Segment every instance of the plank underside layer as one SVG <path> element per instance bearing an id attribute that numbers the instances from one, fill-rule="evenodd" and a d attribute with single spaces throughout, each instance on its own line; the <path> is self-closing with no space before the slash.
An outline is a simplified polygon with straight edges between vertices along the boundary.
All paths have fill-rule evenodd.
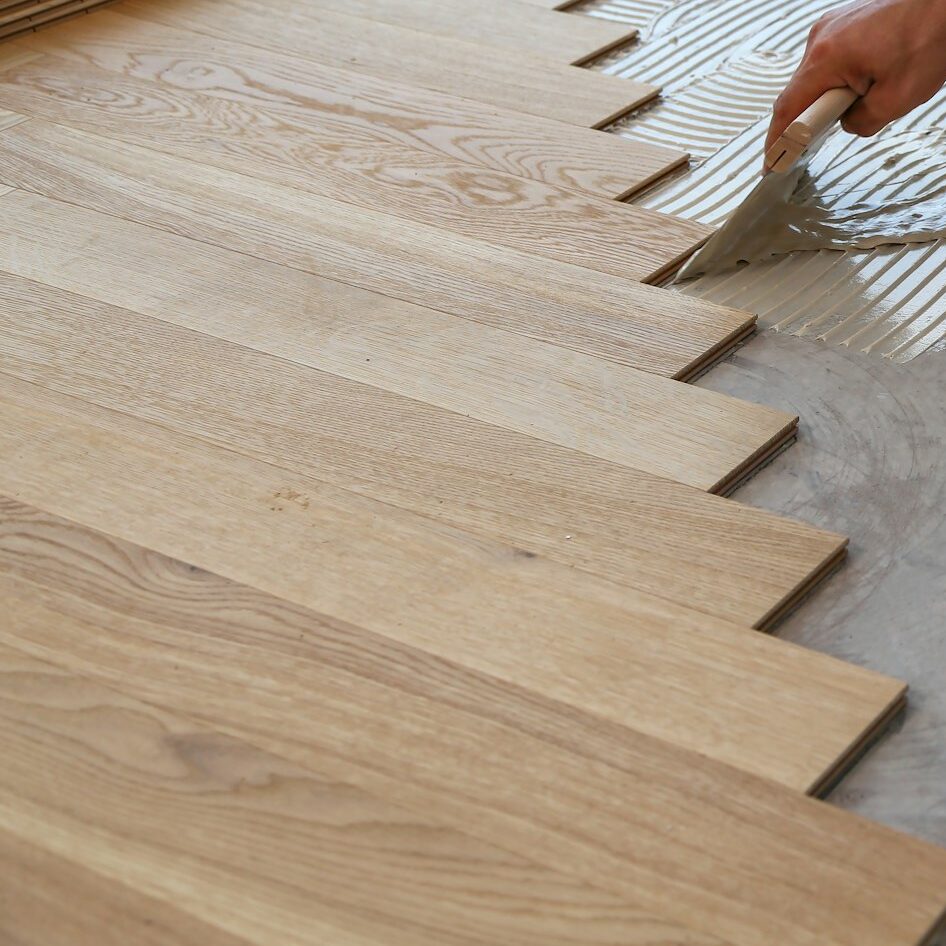
<path id="1" fill-rule="evenodd" d="M 644 146 L 593 130 L 657 90 L 571 65 L 631 38 L 628 27 L 511 0 L 353 0 L 128 0 L 88 17 L 96 2 L 0 3 L 0 212 L 0 900 L 0 940 L 31 946 L 493 946 L 922 946 L 946 909 L 946 853 L 815 801 L 903 709 L 905 684 L 762 634 L 844 559 L 845 538 L 738 504 L 723 495 L 795 438 L 795 416 L 683 383 L 753 331 L 752 317 L 648 287 L 689 255 L 708 229 L 617 202 L 685 162 L 683 152 Z M 31 31 L 64 13 L 76 18 L 38 34 Z"/>

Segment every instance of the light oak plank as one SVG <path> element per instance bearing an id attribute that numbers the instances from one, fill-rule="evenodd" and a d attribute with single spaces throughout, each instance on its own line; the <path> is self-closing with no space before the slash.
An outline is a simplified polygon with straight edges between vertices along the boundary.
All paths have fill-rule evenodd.
<path id="1" fill-rule="evenodd" d="M 629 730 L 607 761 L 517 726 L 513 716 L 499 724 L 494 718 L 507 699 L 504 687 L 492 687 L 480 696 L 481 714 L 439 703 L 436 709 L 395 687 L 319 672 L 315 666 L 256 651 L 238 654 L 230 641 L 214 656 L 192 635 L 193 649 L 155 647 L 140 622 L 119 631 L 38 611 L 35 595 L 26 594 L 27 620 L 38 628 L 56 628 L 45 645 L 17 644 L 30 651 L 57 651 L 54 659 L 111 684 L 132 685 L 150 702 L 158 693 L 181 711 L 207 720 L 318 771 L 430 815 L 463 824 L 468 833 L 613 892 L 641 910 L 726 939 L 736 946 L 770 946 L 773 940 L 788 946 L 917 946 L 941 917 L 946 899 L 946 853 L 781 788 Z M 47 754 L 0 776 L 20 812 L 32 813 L 35 825 L 49 820 L 41 805 L 54 783 L 46 779 L 41 797 L 24 802 L 37 772 L 70 757 L 54 745 Z M 123 816 L 136 828 L 143 819 L 107 803 L 108 792 L 76 791 L 77 821 L 120 829 Z M 48 740 L 17 740 L 42 750 Z"/>
<path id="2" fill-rule="evenodd" d="M 458 40 L 434 39 L 414 31 L 322 11 L 312 11 L 288 0 L 268 0 L 264 3 L 240 0 L 218 3 L 207 0 L 164 0 L 159 4 L 123 0 L 121 11 L 141 18 L 237 41 L 280 52 L 291 52 L 322 64 L 447 93 L 490 105 L 586 127 L 601 127 L 656 97 L 657 88 L 524 54 L 511 56 L 508 52 Z"/>
<path id="3" fill-rule="evenodd" d="M 635 299 L 661 300 L 666 310 L 683 304 L 659 289 L 640 296 L 634 282 L 604 282 L 582 267 L 570 267 L 451 234 L 214 168 L 210 168 L 34 119 L 0 132 L 0 183 L 98 210 L 412 302 L 555 340 L 572 337 L 558 322 L 559 315 L 572 325 L 587 313 L 634 307 Z"/>
<path id="4" fill-rule="evenodd" d="M 0 784 L 0 817 L 27 838 L 53 850 L 32 859 L 32 899 L 51 898 L 61 883 L 62 853 L 92 867 L 98 876 L 88 894 L 113 897 L 118 889 L 130 890 L 127 899 L 149 902 L 169 938 L 158 939 L 159 927 L 143 942 L 178 943 L 189 928 L 206 930 L 206 943 L 310 944 L 318 940 L 347 946 L 510 943 L 516 946 L 679 943 L 709 946 L 719 942 L 645 915 L 613 897 L 353 787 L 295 766 L 240 741 L 3 646 L 0 650 L 0 741 L 11 750 Z M 90 938 L 70 941 L 69 946 L 117 941 L 108 924 L 129 927 L 127 915 L 113 918 L 93 902 L 79 911 Z M 29 943 L 49 918 L 24 915 L 18 903 L 22 923 L 12 924 L 15 943 Z M 0 859 L 11 845 L 0 832 Z M 14 855 L 23 851 L 24 843 L 14 838 Z M 46 787 L 35 785 L 40 770 Z"/>
<path id="5" fill-rule="evenodd" d="M 341 313 L 358 313 L 348 331 L 360 324 L 368 332 L 377 319 L 438 326 L 441 333 L 453 322 L 422 307 L 221 248 L 21 190 L 5 207 L 10 226 L 0 229 L 5 265 L 20 274 L 87 294 L 118 292 L 101 298 L 129 308 L 151 305 L 195 308 L 200 298 L 211 302 L 203 314 L 222 327 L 231 323 L 228 318 L 214 318 L 220 292 L 236 307 L 232 322 L 250 331 L 266 322 L 239 318 L 239 313 L 263 304 L 278 321 L 280 332 L 290 332 L 290 349 L 298 354 L 313 342 L 299 313 L 325 326 L 342 324 Z M 686 376 L 701 363 L 701 352 L 719 352 L 753 327 L 748 315 L 633 283 L 570 268 L 542 287 L 536 278 L 522 286 L 495 287 L 495 307 L 473 306 L 459 296 L 449 313 L 490 336 L 522 353 L 529 347 L 520 338 L 510 339 L 508 333 L 670 377 Z M 135 292 L 135 282 L 123 278 L 122 269 L 140 271 L 139 280 L 148 280 L 148 289 Z M 233 277 L 246 267 L 260 283 L 260 290 Z M 167 279 L 168 269 L 153 278 L 161 266 L 173 266 L 174 280 Z M 325 304 L 334 307 L 340 316 L 328 320 Z M 255 331 L 259 348 L 271 333 Z M 507 266 L 503 275 L 525 275 L 524 271 Z M 558 268 L 549 266 L 542 271 L 553 278 Z M 559 364 L 565 365 L 570 357 L 559 351 Z M 526 294 L 533 286 L 538 292 L 538 301 Z M 502 253 L 491 257 L 500 264 Z"/>
<path id="6" fill-rule="evenodd" d="M 454 413 L 424 406 L 429 390 L 484 384 L 484 403 L 506 378 L 529 368 L 530 352 L 499 336 L 485 358 L 463 362 L 482 340 L 466 336 L 424 310 L 387 311 L 382 301 L 334 294 L 331 320 L 316 305 L 319 287 L 277 268 L 215 267 L 198 253 L 160 253 L 155 241 L 129 240 L 127 232 L 88 229 L 83 238 L 99 260 L 100 247 L 123 247 L 111 270 L 75 256 L 63 213 L 44 207 L 40 215 L 56 227 L 59 256 L 44 251 L 31 267 L 21 234 L 36 236 L 40 217 L 12 217 L 17 251 L 0 244 L 0 269 L 14 265 L 34 278 L 83 287 L 69 272 L 90 276 L 92 290 L 162 319 L 159 323 L 35 285 L 3 279 L 5 367 L 98 401 L 134 411 L 305 473 L 316 468 L 336 484 L 532 551 L 746 626 L 765 624 L 791 603 L 844 554 L 843 538 L 567 450 L 472 420 L 475 404 L 457 400 Z M 555 357 L 549 359 L 545 391 L 556 371 L 570 398 L 601 366 L 579 364 L 567 378 Z M 547 395 L 530 410 L 523 390 L 521 427 L 528 432 L 528 417 L 549 416 L 554 401 Z M 609 409 L 589 391 L 576 401 L 583 419 Z M 626 430 L 626 420 L 604 413 L 599 428 Z M 560 400 L 562 427 L 573 428 L 567 397 Z M 166 278 L 191 268 L 200 285 Z M 543 364 L 538 363 L 535 385 L 542 385 Z M 384 395 L 375 385 L 411 398 Z M 125 278 L 133 264 L 137 278 Z"/>
<path id="7" fill-rule="evenodd" d="M 27 120 L 26 116 L 0 109 L 0 131 L 13 126 Z"/>
<path id="8" fill-rule="evenodd" d="M 553 12 L 536 10 L 516 0 L 477 0 L 476 4 L 461 0 L 440 0 L 435 5 L 419 0 L 314 0 L 308 7 L 402 27 L 442 37 L 465 40 L 484 45 L 531 53 L 540 56 L 559 59 L 575 64 L 587 61 L 633 40 L 637 31 L 625 24 L 591 17 L 564 17 Z"/>
<path id="9" fill-rule="evenodd" d="M 178 157 L 191 163 L 209 165 L 338 202 L 340 214 L 354 207 L 548 259 L 622 277 L 660 273 L 704 239 L 707 228 L 629 205 L 426 154 L 384 141 L 353 146 L 342 133 L 313 126 L 287 125 L 263 109 L 126 78 L 48 57 L 0 74 L 0 102 L 15 111 Z"/>
<path id="10" fill-rule="evenodd" d="M 263 128 L 248 128 L 245 133 L 277 133 L 281 127 L 311 126 L 349 146 L 375 150 L 383 142 L 514 175 L 610 198 L 623 198 L 687 159 L 682 152 L 635 143 L 623 137 L 481 105 L 477 102 L 319 64 L 305 58 L 226 41 L 110 12 L 19 41 L 22 48 L 68 56 L 107 70 L 250 106 L 280 116 L 283 122 L 265 121 Z M 56 89 L 65 94 L 71 74 L 60 70 Z M 234 114 L 224 124 L 240 120 L 241 110 L 231 103 Z"/>
<path id="11" fill-rule="evenodd" d="M 51 852 L 43 845 L 51 832 L 43 831 L 43 837 L 26 840 L 7 830 L 0 830 L 0 939 L 5 943 L 17 946 L 209 946 L 248 946 L 249 941 L 235 936 L 184 913 L 168 899 L 162 901 L 136 892 L 119 877 L 106 877 L 88 868 L 86 855 L 72 851 L 65 855 Z M 21 689 L 24 675 L 59 683 L 72 682 L 65 674 L 39 662 L 27 660 L 4 648 L 0 653 L 0 675 L 8 684 L 15 680 Z M 83 685 L 91 692 L 93 685 L 76 682 L 73 692 Z M 158 742 L 152 731 L 151 742 Z M 8 752 L 13 747 L 3 742 Z"/>
<path id="12" fill-rule="evenodd" d="M 383 681 L 433 700 L 472 707 L 463 694 L 478 687 L 476 674 L 431 654 L 306 610 L 125 542 L 6 499 L 0 506 L 0 573 L 36 585 L 26 596 L 36 604 L 39 587 L 48 589 L 55 600 L 63 593 L 70 595 L 69 614 L 100 627 L 120 626 L 129 618 L 158 625 L 146 638 L 183 653 L 188 649 L 187 637 L 178 640 L 179 631 L 196 632 L 265 651 L 273 650 L 296 661 L 324 661 L 332 670 Z M 888 714 L 883 699 L 896 708 L 903 689 L 843 663 L 804 652 L 787 699 L 782 699 L 781 682 L 774 685 L 771 696 L 783 712 L 775 716 L 767 705 L 762 707 L 763 722 L 771 724 L 783 751 L 798 760 L 798 770 L 811 765 L 805 791 L 816 791 L 839 770 L 829 760 L 842 759 L 848 746 L 858 747 L 873 715 L 880 721 Z M 617 712 L 604 700 L 588 704 L 594 712 L 579 711 L 574 701 L 567 707 L 532 690 L 525 699 L 513 702 L 519 724 L 564 744 L 607 761 L 621 742 L 627 711 L 619 707 Z M 614 643 L 598 643 L 616 660 L 638 661 L 633 639 L 615 649 Z M 29 621 L 24 618 L 18 625 L 17 640 L 42 641 L 28 635 Z M 828 767 L 818 773 L 817 760 L 828 760 Z M 511 700 L 515 686 L 507 681 L 507 695 Z M 745 707 L 751 719 L 760 707 Z M 111 615 L 101 614 L 103 603 Z"/>
<path id="13" fill-rule="evenodd" d="M 0 70 L 11 68 L 40 56 L 40 52 L 33 51 L 22 45 L 22 40 L 6 40 L 0 48 Z"/>
<path id="14" fill-rule="evenodd" d="M 318 658 L 337 670 L 368 679 L 379 679 L 436 700 L 456 701 L 469 686 L 470 671 L 384 637 L 316 615 L 307 610 L 151 552 L 7 499 L 0 505 L 0 573 L 89 602 L 91 610 L 72 600 L 68 612 L 103 627 L 114 620 L 96 610 L 103 603 L 120 617 L 155 623 L 164 630 L 148 636 L 184 652 L 187 640 L 168 640 L 169 627 L 197 631 L 252 647 L 275 650 L 301 662 Z M 877 676 L 805 651 L 788 700 L 782 700 L 777 683 L 771 695 L 780 705 L 778 730 L 803 734 L 800 743 L 787 738 L 781 750 L 810 760 L 842 758 L 848 746 L 857 746 L 873 713 L 879 719 L 888 712 L 882 700 L 895 707 L 903 694 L 899 685 L 882 685 Z M 604 701 L 592 705 L 605 716 L 582 714 L 546 699 L 543 707 L 552 728 L 539 723 L 534 713 L 539 695 L 532 691 L 525 703 L 518 703 L 520 722 L 563 742 L 562 719 L 568 718 L 569 746 L 589 750 L 594 745 L 597 758 L 610 759 L 614 740 L 621 741 L 622 709 L 616 715 Z M 630 640 L 619 653 L 611 642 L 603 645 L 615 660 L 637 660 Z M 814 780 L 804 787 L 811 792 L 819 787 Z M 816 779 L 831 773 L 811 770 Z M 294 501 L 279 496 L 277 504 Z M 313 633 L 326 640 L 315 644 Z M 22 637 L 27 622 L 18 625 Z"/>
<path id="15" fill-rule="evenodd" d="M 308 359 L 316 367 L 358 378 L 448 409 L 700 489 L 713 490 L 739 477 L 747 467 L 752 468 L 793 431 L 796 417 L 654 375 L 575 356 L 567 366 L 557 367 L 558 350 L 522 350 L 529 362 L 516 368 L 516 350 L 493 349 L 503 338 L 483 338 L 478 330 L 465 333 L 471 349 L 464 351 L 434 338 L 406 365 L 395 365 L 390 348 L 352 346 L 333 355 L 330 342 L 325 360 L 312 348 Z M 5 357 L 4 369 L 44 383 L 82 383 L 85 370 L 97 375 L 107 396 L 113 371 L 135 371 L 133 363 L 158 359 L 154 367 L 158 371 L 169 329 L 147 318 L 15 277 L 0 275 L 0 341 Z M 199 384 L 192 394 L 201 400 L 204 375 L 200 366 L 212 349 L 225 358 L 243 353 L 204 336 L 178 334 L 196 362 L 167 368 L 173 377 L 193 378 Z M 307 376 L 306 368 L 271 361 L 254 372 L 265 392 L 269 371 Z M 423 335 L 422 327 L 414 327 L 412 335 Z"/>
<path id="16" fill-rule="evenodd" d="M 37 386 L 1 375 L 4 393 L 0 446 L 0 490 L 28 503 L 244 583 L 309 608 L 634 727 L 801 789 L 820 783 L 838 765 L 838 744 L 825 756 L 823 745 L 812 739 L 812 725 L 795 726 L 796 712 L 810 714 L 808 681 L 820 664 L 852 702 L 853 740 L 843 740 L 842 752 L 902 702 L 903 686 L 658 598 L 551 562 L 531 552 L 472 535 L 335 486 L 315 476 L 291 472 Z M 833 716 L 838 697 L 828 695 Z"/>

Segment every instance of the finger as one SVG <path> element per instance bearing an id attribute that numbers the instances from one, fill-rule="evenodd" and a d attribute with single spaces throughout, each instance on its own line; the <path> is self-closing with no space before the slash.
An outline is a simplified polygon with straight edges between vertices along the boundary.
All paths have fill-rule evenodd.
<path id="1" fill-rule="evenodd" d="M 846 132 L 863 137 L 869 137 L 876 134 L 891 122 L 908 113 L 917 104 L 907 90 L 888 83 L 879 83 L 872 86 L 864 97 L 857 101 L 841 120 L 842 127 Z"/>

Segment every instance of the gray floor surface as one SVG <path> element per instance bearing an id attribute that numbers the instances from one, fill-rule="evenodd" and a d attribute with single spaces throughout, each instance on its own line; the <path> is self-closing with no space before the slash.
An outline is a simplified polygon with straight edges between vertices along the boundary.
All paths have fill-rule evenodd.
<path id="1" fill-rule="evenodd" d="M 795 412 L 801 417 L 799 441 L 735 493 L 736 500 L 788 515 L 850 536 L 850 561 L 775 630 L 776 635 L 902 679 L 910 683 L 910 704 L 901 722 L 859 762 L 829 797 L 832 802 L 946 847 L 946 451 L 946 353 L 930 352 L 903 366 L 796 337 L 764 331 L 697 382 L 701 386 Z"/>

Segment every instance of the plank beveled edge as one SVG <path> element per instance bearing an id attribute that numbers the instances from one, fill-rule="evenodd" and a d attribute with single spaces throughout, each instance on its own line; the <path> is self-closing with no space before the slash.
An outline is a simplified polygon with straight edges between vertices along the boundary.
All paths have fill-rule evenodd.
<path id="1" fill-rule="evenodd" d="M 69 6 L 68 10 L 58 8 L 38 17 L 28 17 L 8 24 L 0 29 L 0 40 L 21 36 L 65 22 L 74 18 L 90 14 L 100 8 L 116 2 L 118 0 L 79 0 L 79 3 L 71 2 L 63 6 Z"/>

